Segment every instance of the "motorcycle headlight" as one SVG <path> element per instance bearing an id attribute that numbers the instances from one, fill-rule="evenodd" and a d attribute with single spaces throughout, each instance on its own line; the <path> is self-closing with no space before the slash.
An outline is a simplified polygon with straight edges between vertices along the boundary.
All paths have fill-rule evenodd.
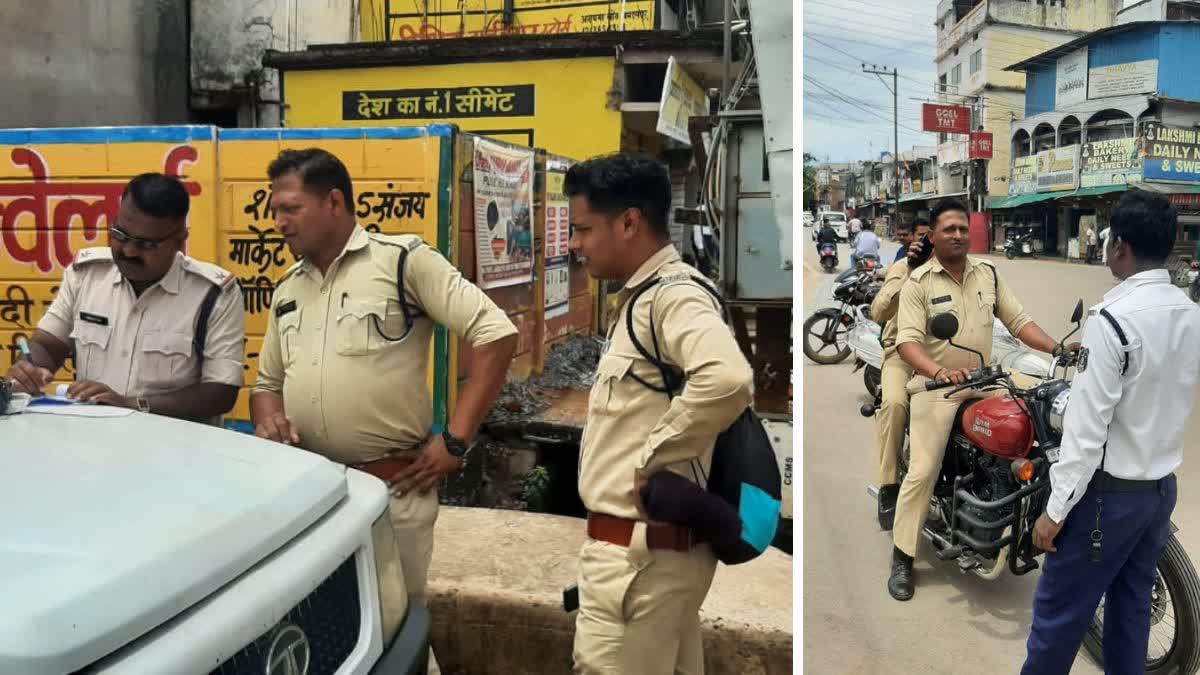
<path id="1" fill-rule="evenodd" d="M 1063 422 L 1069 398 L 1070 388 L 1065 388 L 1054 397 L 1051 403 L 1049 415 L 1049 423 L 1052 429 L 1057 433 L 1061 434 L 1063 430 Z"/>
<path id="2" fill-rule="evenodd" d="M 398 541 L 392 524 L 389 506 L 384 512 L 372 525 L 372 540 L 379 595 L 383 641 L 385 645 L 390 644 L 400 629 L 408 609 L 408 596 L 400 561 Z"/>

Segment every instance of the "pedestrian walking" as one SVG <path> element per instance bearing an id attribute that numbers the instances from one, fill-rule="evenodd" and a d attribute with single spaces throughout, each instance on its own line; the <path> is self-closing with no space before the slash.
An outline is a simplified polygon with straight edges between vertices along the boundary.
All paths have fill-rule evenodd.
<path id="1" fill-rule="evenodd" d="M 29 342 L 29 356 L 14 363 L 9 373 L 19 391 L 40 395 L 69 357 L 74 357 L 75 379 L 66 392 L 69 398 L 214 424 L 234 407 L 243 379 L 244 317 L 242 296 L 235 277 L 223 268 L 184 256 L 190 197 L 178 178 L 150 172 L 133 178 L 125 188 L 116 220 L 108 228 L 110 247 L 83 248 L 65 272 L 55 298 Z"/>
<path id="2" fill-rule="evenodd" d="M 1033 603 L 1033 620 L 1024 675 L 1067 674 L 1102 596 L 1106 597 L 1103 644 L 1106 673 L 1144 673 L 1151 616 L 1151 595 L 1158 559 L 1171 533 L 1170 520 L 1178 496 L 1174 473 L 1183 461 L 1183 430 L 1193 407 L 1200 370 L 1200 308 L 1172 283 L 1165 264 L 1175 241 L 1177 221 L 1174 209 L 1163 195 L 1135 190 L 1125 193 L 1113 212 L 1107 241 L 1108 267 L 1121 282 L 1090 310 L 1064 422 L 1059 461 L 1050 470 L 1051 492 L 1046 510 L 1034 527 L 1033 542 L 1047 552 Z"/>
<path id="3" fill-rule="evenodd" d="M 569 245 L 594 277 L 623 283 L 617 296 L 619 321 L 611 323 L 608 346 L 597 367 L 581 448 L 578 489 L 587 511 L 587 540 L 581 549 L 574 656 L 574 672 L 589 675 L 659 675 L 667 673 L 703 674 L 704 664 L 699 610 L 711 585 L 717 561 L 710 544 L 698 541 L 690 529 L 678 525 L 648 522 L 639 493 L 640 486 L 658 471 L 671 471 L 697 484 L 710 469 L 715 439 L 750 405 L 752 372 L 712 296 L 694 279 L 699 273 L 681 262 L 667 228 L 672 189 L 666 166 L 648 159 L 619 155 L 574 164 L 565 178 L 573 233 Z M 658 344 L 661 361 L 687 375 L 681 390 L 672 396 L 646 385 L 664 382 L 662 372 L 636 348 L 631 330 L 642 345 Z M 629 302 L 634 302 L 631 321 L 624 320 Z"/>
<path id="4" fill-rule="evenodd" d="M 1095 260 L 1095 256 L 1097 241 L 1097 235 L 1094 227 L 1088 227 L 1086 234 L 1086 263 L 1090 264 Z"/>

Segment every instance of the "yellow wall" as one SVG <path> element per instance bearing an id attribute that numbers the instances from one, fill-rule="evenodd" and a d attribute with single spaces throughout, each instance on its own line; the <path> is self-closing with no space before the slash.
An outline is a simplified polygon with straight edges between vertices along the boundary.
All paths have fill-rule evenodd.
<path id="1" fill-rule="evenodd" d="M 418 125 L 436 122 L 457 124 L 461 129 L 517 144 L 542 148 L 554 154 L 581 159 L 621 149 L 621 114 L 608 107 L 615 67 L 612 57 L 579 59 L 351 69 L 288 72 L 284 74 L 285 122 L 289 127 L 370 126 Z M 519 112 L 529 90 L 516 87 L 532 87 L 533 115 L 510 116 L 501 109 L 507 105 Z M 473 99 L 473 93 L 487 94 L 488 87 L 501 95 L 523 93 L 508 99 Z M 381 104 L 363 107 L 364 117 L 359 115 L 360 92 L 367 92 L 367 98 Z M 416 114 L 402 112 L 403 101 L 420 106 Z M 478 108 L 481 116 L 463 117 L 457 111 Z M 452 89 L 448 113 L 444 113 L 447 90 Z M 427 103 L 436 105 L 437 112 L 428 116 Z"/>
<path id="2" fill-rule="evenodd" d="M 215 259 L 216 168 L 215 130 L 209 127 L 44 130 L 0 130 L 0 373 L 6 373 L 18 352 L 13 344 L 17 335 L 30 335 L 57 293 L 63 271 L 82 248 L 108 245 L 107 228 L 115 216 L 124 186 L 136 174 L 155 171 L 180 175 L 192 194 L 189 220 L 188 254 L 204 260 Z M 69 366 L 57 379 L 70 382 L 74 374 Z"/>
<path id="3" fill-rule="evenodd" d="M 423 11 L 426 3 L 422 1 L 392 0 L 391 40 L 418 40 L 489 36 L 511 34 L 534 36 L 556 34 L 617 31 L 621 29 L 621 5 L 625 7 L 625 30 L 654 30 L 656 0 L 627 0 L 623 3 L 606 0 L 515 0 L 513 25 L 505 26 L 503 22 L 503 0 L 461 0 L 462 6 L 457 2 L 429 3 L 431 11 Z M 368 42 L 385 40 L 385 0 L 360 0 L 361 40 Z"/>
<path id="4" fill-rule="evenodd" d="M 149 171 L 178 171 L 192 192 L 188 254 L 219 265 L 237 275 L 243 287 L 247 335 L 245 355 L 246 386 L 253 384 L 274 284 L 295 260 L 274 229 L 265 169 L 283 148 L 323 147 L 340 157 L 354 178 L 355 205 L 361 225 L 387 233 L 413 233 L 438 246 L 440 150 L 443 139 L 422 128 L 369 130 L 379 137 L 329 138 L 333 135 L 355 135 L 348 130 L 230 130 L 219 134 L 212 127 L 179 127 L 165 131 L 140 128 L 43 130 L 27 133 L 0 130 L 0 373 L 7 372 L 18 352 L 13 344 L 16 335 L 30 335 L 56 294 L 63 271 L 82 247 L 109 245 L 106 230 L 124 186 L 132 176 Z M 244 388 L 229 419 L 249 420 L 248 393 Z M 132 142 L 127 139 L 185 133 L 191 137 L 179 142 Z M 62 143 L 59 139 L 85 136 L 88 142 Z M 58 376 L 63 382 L 73 379 L 70 367 Z M 414 203 L 403 212 L 394 208 L 406 200 Z M 66 226 L 60 236 L 52 230 L 56 222 Z M 386 197 L 381 193 L 406 193 L 405 197 Z"/>

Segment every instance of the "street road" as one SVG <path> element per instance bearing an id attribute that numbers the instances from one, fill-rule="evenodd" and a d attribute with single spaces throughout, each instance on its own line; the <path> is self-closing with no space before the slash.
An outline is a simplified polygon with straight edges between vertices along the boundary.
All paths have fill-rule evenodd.
<path id="1" fill-rule="evenodd" d="M 878 528 L 875 502 L 866 493 L 867 484 L 877 480 L 875 422 L 861 417 L 857 408 L 867 400 L 861 372 L 852 374 L 853 356 L 841 364 L 821 367 L 804 358 L 803 377 L 803 524 L 804 662 L 806 672 L 826 674 L 963 673 L 1016 673 L 1023 661 L 1031 619 L 1031 602 L 1039 571 L 1018 578 L 1006 573 L 993 583 L 960 573 L 955 565 L 939 563 L 924 540 L 916 565 L 917 585 L 914 599 L 905 603 L 894 601 L 885 590 L 892 545 L 890 536 Z M 1002 256 L 990 258 L 1034 319 L 1055 338 L 1066 334 L 1073 305 L 1081 297 L 1086 307 L 1098 301 L 1115 283 L 1107 268 L 1038 260 L 1005 260 Z M 1180 490 L 1174 520 L 1182 529 L 1177 535 L 1195 560 L 1200 556 L 1200 448 L 1200 419 L 1194 415 L 1188 429 L 1189 461 L 1178 473 Z M 815 289 L 832 276 L 820 272 L 810 230 L 803 229 L 805 308 L 797 326 L 808 316 Z M 1085 653 L 1079 655 L 1073 673 L 1100 673 Z M 850 256 L 844 244 L 838 252 L 843 270 Z M 885 261 L 895 256 L 895 244 L 883 251 Z"/>

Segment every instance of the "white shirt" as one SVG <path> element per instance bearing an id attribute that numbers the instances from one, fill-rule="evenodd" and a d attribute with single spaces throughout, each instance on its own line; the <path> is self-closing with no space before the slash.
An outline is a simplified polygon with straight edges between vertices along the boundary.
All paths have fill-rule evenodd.
<path id="1" fill-rule="evenodd" d="M 878 255 L 880 247 L 880 241 L 877 235 L 873 232 L 869 230 L 865 230 L 860 234 L 855 246 L 855 256 L 860 257 L 867 255 Z"/>
<path id="2" fill-rule="evenodd" d="M 1168 271 L 1159 269 L 1136 274 L 1106 293 L 1101 303 L 1091 309 L 1081 345 L 1089 351 L 1086 366 L 1074 378 L 1065 417 L 1059 461 L 1050 468 L 1052 491 L 1046 512 L 1055 522 L 1062 523 L 1073 506 L 1081 499 L 1103 456 L 1104 471 L 1120 479 L 1153 480 L 1167 476 L 1180 466 L 1183 456 L 1183 437 L 1186 421 L 1192 410 L 1200 374 L 1200 308 L 1170 282 Z M 1098 313 L 1105 307 L 1121 326 L 1128 340 L 1129 364 L 1126 374 L 1121 376 L 1124 348 L 1110 323 Z"/>

